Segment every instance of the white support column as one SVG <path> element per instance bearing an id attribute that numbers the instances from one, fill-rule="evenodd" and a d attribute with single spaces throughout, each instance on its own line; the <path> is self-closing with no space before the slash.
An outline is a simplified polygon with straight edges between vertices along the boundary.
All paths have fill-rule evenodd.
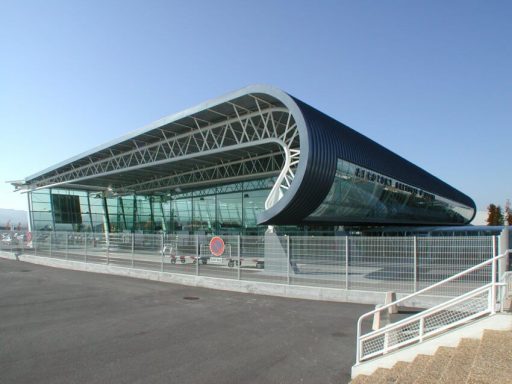
<path id="1" fill-rule="evenodd" d="M 33 227 L 32 222 L 33 210 L 31 202 L 31 192 L 28 192 L 27 195 L 27 204 L 28 210 L 27 214 L 28 222 L 28 232 L 32 232 Z"/>

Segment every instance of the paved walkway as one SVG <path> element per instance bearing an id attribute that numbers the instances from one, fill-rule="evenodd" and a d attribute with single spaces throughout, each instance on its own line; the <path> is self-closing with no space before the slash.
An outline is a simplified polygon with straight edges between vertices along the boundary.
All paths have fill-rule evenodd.
<path id="1" fill-rule="evenodd" d="M 354 360 L 356 322 L 359 315 L 371 309 L 368 305 L 345 304 L 287 299 L 210 290 L 134 279 L 57 269 L 20 262 L 0 259 L 0 361 L 1 383 L 179 383 L 346 383 Z"/>

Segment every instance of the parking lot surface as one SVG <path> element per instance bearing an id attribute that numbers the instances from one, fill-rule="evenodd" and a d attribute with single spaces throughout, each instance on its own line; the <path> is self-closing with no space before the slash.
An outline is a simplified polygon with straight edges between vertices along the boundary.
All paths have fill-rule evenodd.
<path id="1" fill-rule="evenodd" d="M 366 305 L 332 303 L 261 296 L 205 289 L 113 276 L 57 269 L 20 262 L 0 259 L 0 382 L 5 383 L 337 383 L 346 383 L 350 380 L 349 373 L 355 358 L 355 335 L 357 317 L 372 308 Z"/>

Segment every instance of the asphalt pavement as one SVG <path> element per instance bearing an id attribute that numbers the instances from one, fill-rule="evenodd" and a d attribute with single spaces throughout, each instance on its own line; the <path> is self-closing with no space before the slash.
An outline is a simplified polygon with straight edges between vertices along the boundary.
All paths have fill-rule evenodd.
<path id="1" fill-rule="evenodd" d="M 355 358 L 355 338 L 357 317 L 372 308 L 367 305 L 333 303 L 253 295 L 205 289 L 106 275 L 57 269 L 16 261 L 0 259 L 0 383 L 256 383 L 347 383 L 350 379 L 350 370 Z"/>

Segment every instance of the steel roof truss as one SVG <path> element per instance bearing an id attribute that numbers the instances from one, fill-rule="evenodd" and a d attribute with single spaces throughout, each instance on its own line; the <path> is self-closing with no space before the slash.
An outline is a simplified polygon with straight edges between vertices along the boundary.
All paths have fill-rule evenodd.
<path id="1" fill-rule="evenodd" d="M 69 165 L 36 180 L 29 184 L 29 189 L 36 189 L 88 180 L 107 176 L 189 159 L 211 156 L 220 153 L 229 158 L 231 154 L 242 158 L 238 161 L 219 165 L 212 174 L 216 175 L 221 183 L 225 178 L 233 179 L 250 177 L 254 178 L 261 174 L 276 173 L 280 169 L 266 168 L 261 160 L 254 160 L 252 152 L 244 150 L 252 147 L 258 151 L 265 150 L 264 144 L 275 143 L 281 146 L 281 158 L 285 159 L 273 193 L 272 203 L 277 202 L 292 182 L 300 154 L 298 139 L 298 129 L 290 113 L 286 108 L 272 106 L 261 98 L 254 97 L 258 111 L 249 112 L 233 103 L 228 104 L 233 108 L 234 115 L 222 121 L 201 125 L 201 120 L 195 116 L 189 116 L 194 122 L 195 128 L 188 127 L 190 131 L 170 135 L 168 131 L 157 129 L 160 138 L 157 142 L 145 143 L 139 138 L 132 139 L 133 148 L 119 152 L 116 147 L 103 152 L 96 161 L 93 155 Z M 207 181 L 202 170 L 195 170 L 201 182 Z M 283 161 L 277 163 L 270 161 L 266 163 L 282 167 Z M 169 187 L 169 183 L 154 186 L 159 189 Z M 122 184 L 116 187 L 121 191 L 127 189 Z M 168 125 L 182 125 L 176 121 Z M 209 110 L 219 115 L 227 116 L 213 110 Z M 261 103 L 270 106 L 262 109 Z M 149 183 L 156 183 L 153 179 Z M 144 190 L 152 190 L 152 187 Z"/>

